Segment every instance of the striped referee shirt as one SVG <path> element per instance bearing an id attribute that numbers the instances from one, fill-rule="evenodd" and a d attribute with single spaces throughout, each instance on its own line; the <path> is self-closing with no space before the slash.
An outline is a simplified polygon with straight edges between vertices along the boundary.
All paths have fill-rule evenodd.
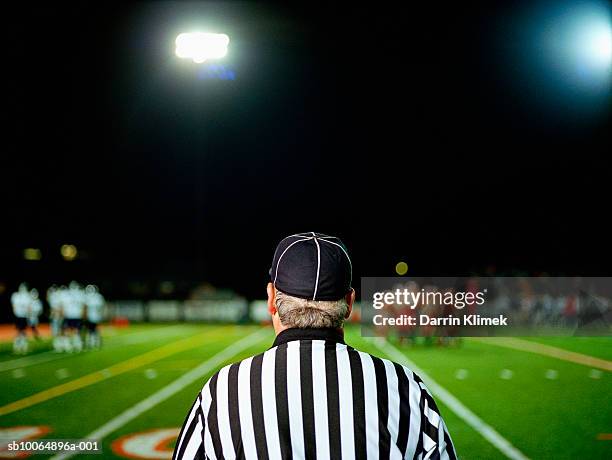
<path id="1" fill-rule="evenodd" d="M 212 376 L 198 395 L 186 419 L 178 438 L 173 459 L 193 460 L 198 459 L 342 459 L 455 459 L 456 455 L 449 435 L 435 402 L 419 377 L 406 367 L 359 351 L 345 344 L 341 333 L 331 329 L 288 329 L 278 335 L 272 347 L 264 353 L 224 367 Z"/>

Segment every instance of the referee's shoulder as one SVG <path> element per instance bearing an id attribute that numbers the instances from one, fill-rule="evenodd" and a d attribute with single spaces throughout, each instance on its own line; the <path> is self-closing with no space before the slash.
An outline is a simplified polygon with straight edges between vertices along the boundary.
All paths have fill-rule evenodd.
<path id="1" fill-rule="evenodd" d="M 412 369 L 407 366 L 389 359 L 356 349 L 348 345 L 348 350 L 353 350 L 364 356 L 369 356 L 373 362 L 386 369 L 388 373 L 395 374 L 395 376 L 398 380 L 399 385 L 406 384 L 412 384 L 421 389 L 429 392 L 419 375 L 415 373 Z"/>

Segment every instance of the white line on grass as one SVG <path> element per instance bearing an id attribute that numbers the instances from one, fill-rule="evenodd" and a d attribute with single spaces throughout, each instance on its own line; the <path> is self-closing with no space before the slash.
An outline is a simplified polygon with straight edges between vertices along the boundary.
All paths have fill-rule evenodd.
<path id="1" fill-rule="evenodd" d="M 458 369 L 455 373 L 455 378 L 459 380 L 464 380 L 468 377 L 469 373 L 469 371 L 465 369 Z"/>
<path id="2" fill-rule="evenodd" d="M 508 458 L 515 460 L 529 460 L 526 456 L 493 428 L 487 424 L 444 388 L 440 385 L 421 369 L 404 354 L 390 343 L 383 339 L 372 339 L 371 341 L 382 351 L 393 360 L 401 364 L 405 364 L 421 377 L 433 395 L 444 404 L 467 424 L 475 430 Z"/>
<path id="3" fill-rule="evenodd" d="M 58 354 L 48 351 L 35 355 L 16 359 L 0 363 L 0 372 L 2 372 L 18 368 L 21 368 L 32 365 L 55 360 L 67 356 Z"/>
<path id="4" fill-rule="evenodd" d="M 26 372 L 23 369 L 19 368 L 14 370 L 13 370 L 11 374 L 13 378 L 17 379 L 22 378 L 26 376 Z"/>
<path id="5" fill-rule="evenodd" d="M 508 380 L 512 379 L 513 375 L 514 374 L 512 370 L 506 369 L 502 369 L 502 370 L 500 373 L 500 378 L 504 380 Z"/>
<path id="6" fill-rule="evenodd" d="M 70 376 L 70 372 L 67 368 L 56 369 L 55 374 L 56 378 L 61 379 L 59 380 L 64 379 Z"/>
<path id="7" fill-rule="evenodd" d="M 167 326 L 161 327 L 148 331 L 141 331 L 110 337 L 104 342 L 107 342 L 105 349 L 119 347 L 130 344 L 144 343 L 145 342 L 180 334 L 181 330 L 185 328 L 181 325 L 175 326 Z M 16 369 L 52 361 L 74 355 L 67 353 L 59 353 L 52 351 L 47 351 L 35 355 L 23 357 L 3 362 L 0 362 L 0 372 Z"/>
<path id="8" fill-rule="evenodd" d="M 556 380 L 558 377 L 558 371 L 553 369 L 547 369 L 547 371 L 545 373 L 545 378 L 551 380 Z"/>
<path id="9" fill-rule="evenodd" d="M 589 373 L 589 377 L 593 379 L 600 379 L 603 373 L 600 370 L 596 369 L 591 369 Z"/>
<path id="10" fill-rule="evenodd" d="M 139 416 L 177 393 L 209 373 L 216 368 L 237 354 L 262 340 L 264 336 L 269 336 L 270 332 L 267 328 L 259 330 L 226 348 L 211 358 L 177 379 L 165 387 L 136 404 L 83 438 L 94 439 L 100 441 L 110 434 L 122 427 Z M 79 453 L 74 451 L 69 451 L 60 453 L 51 458 L 51 460 L 65 460 Z"/>

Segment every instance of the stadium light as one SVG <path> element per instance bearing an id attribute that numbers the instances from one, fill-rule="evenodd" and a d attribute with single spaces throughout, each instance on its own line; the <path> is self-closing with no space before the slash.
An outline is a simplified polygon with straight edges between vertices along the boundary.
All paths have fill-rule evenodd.
<path id="1" fill-rule="evenodd" d="M 577 117 L 583 123 L 590 119 L 606 117 L 609 109 L 612 92 L 612 8 L 609 2 L 602 0 L 561 0 L 557 2 L 531 2 L 517 13 L 513 28 L 517 38 L 517 46 L 507 47 L 513 49 L 509 61 L 510 79 L 518 82 L 517 89 L 525 93 L 528 103 L 551 109 L 555 118 Z M 503 34 L 502 43 L 507 43 L 508 37 Z"/>
<path id="2" fill-rule="evenodd" d="M 190 59 L 196 63 L 202 63 L 210 59 L 218 59 L 224 57 L 227 53 L 227 49 L 230 41 L 229 37 L 225 34 L 197 32 L 191 32 L 189 33 L 182 33 L 178 35 L 175 41 L 176 47 L 175 53 L 180 58 Z"/>
<path id="3" fill-rule="evenodd" d="M 592 90 L 599 93 L 603 90 L 608 91 L 612 78 L 612 11 L 608 5 L 599 1 L 582 2 L 570 3 L 563 8 L 552 9 L 548 14 L 549 19 L 546 23 L 541 25 L 543 35 L 546 39 L 546 50 L 553 65 L 552 69 L 570 84 L 572 91 L 580 87 Z"/>
<path id="4" fill-rule="evenodd" d="M 60 252 L 65 261 L 71 261 L 75 259 L 77 257 L 78 253 L 77 247 L 71 244 L 65 244 L 60 247 Z"/>
<path id="5" fill-rule="evenodd" d="M 612 62 L 612 22 L 610 18 L 610 11 L 603 11 L 603 9 L 592 9 L 583 11 L 579 10 L 568 19 L 568 30 L 566 34 L 566 44 L 569 60 L 583 72 L 591 74 L 600 74 L 609 80 Z"/>
<path id="6" fill-rule="evenodd" d="M 24 259 L 30 261 L 36 261 L 41 260 L 42 256 L 41 250 L 37 248 L 25 248 L 23 252 Z"/>
<path id="7" fill-rule="evenodd" d="M 603 18 L 599 18 L 599 21 L 594 21 L 590 24 L 585 24 L 583 34 L 581 45 L 586 56 L 594 66 L 601 67 L 605 69 L 609 69 L 612 63 L 612 25 Z"/>

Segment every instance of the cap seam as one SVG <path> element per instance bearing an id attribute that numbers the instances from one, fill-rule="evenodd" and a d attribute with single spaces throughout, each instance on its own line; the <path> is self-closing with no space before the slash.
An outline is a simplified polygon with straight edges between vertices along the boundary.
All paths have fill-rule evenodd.
<path id="1" fill-rule="evenodd" d="M 316 300 L 316 296 L 318 289 L 319 277 L 320 273 L 321 261 L 321 255 L 320 246 L 317 240 L 316 234 L 312 231 L 314 241 L 317 247 L 317 269 L 315 283 L 314 287 L 313 298 L 312 300 L 314 301 Z"/>

